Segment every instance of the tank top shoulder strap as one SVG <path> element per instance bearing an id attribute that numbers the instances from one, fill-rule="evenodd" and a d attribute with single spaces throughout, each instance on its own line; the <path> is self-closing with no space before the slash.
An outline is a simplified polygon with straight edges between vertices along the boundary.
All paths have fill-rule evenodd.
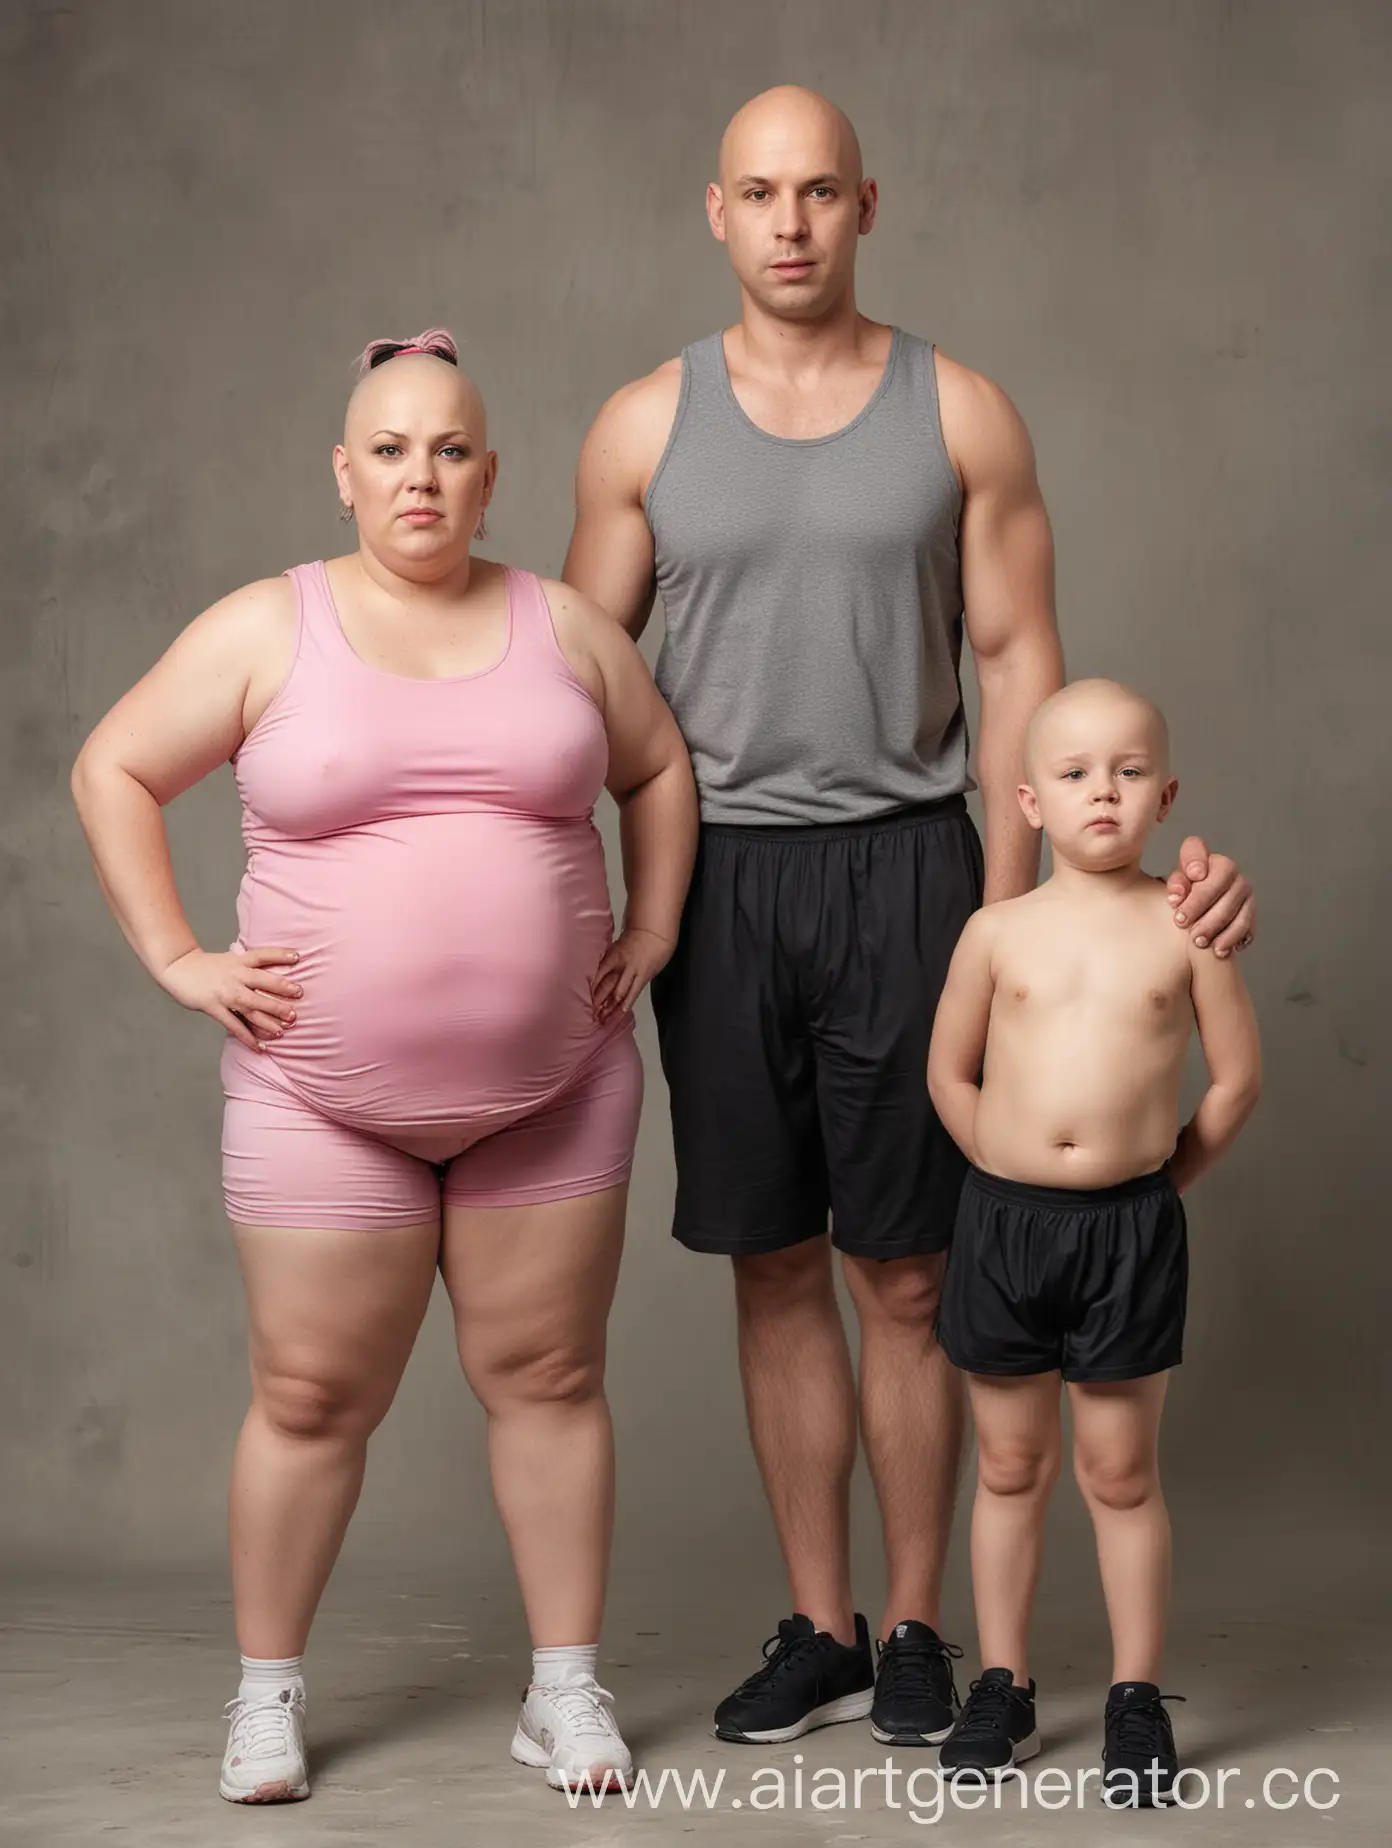
<path id="1" fill-rule="evenodd" d="M 724 350 L 722 330 L 689 345 L 683 352 L 682 412 L 695 415 L 704 421 L 715 415 L 737 423 L 740 419 L 732 417 L 731 393 Z"/>
<path id="2" fill-rule="evenodd" d="M 896 329 L 895 333 L 899 346 L 896 382 L 893 395 L 897 403 L 897 415 L 907 420 L 918 441 L 926 435 L 937 464 L 945 491 L 960 515 L 961 487 L 946 441 L 942 420 L 937 381 L 936 348 L 931 340 Z"/>
<path id="3" fill-rule="evenodd" d="M 548 601 L 540 577 L 529 570 L 504 565 L 509 611 L 509 638 L 507 656 L 509 664 L 535 669 L 539 668 L 566 673 L 571 671 L 556 634 Z"/>
<path id="4" fill-rule="evenodd" d="M 285 573 L 294 586 L 298 609 L 298 625 L 296 659 L 312 658 L 318 662 L 340 659 L 348 645 L 339 623 L 324 560 L 316 560 L 295 566 Z"/>

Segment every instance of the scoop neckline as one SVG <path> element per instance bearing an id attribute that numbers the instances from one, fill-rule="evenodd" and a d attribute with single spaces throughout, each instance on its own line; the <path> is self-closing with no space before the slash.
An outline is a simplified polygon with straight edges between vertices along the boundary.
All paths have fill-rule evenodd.
<path id="1" fill-rule="evenodd" d="M 506 636 L 501 654 L 488 666 L 468 674 L 451 676 L 417 676 L 395 673 L 366 661 L 352 645 L 343 626 L 339 609 L 327 568 L 327 560 L 320 560 L 318 566 L 321 582 L 337 636 L 348 654 L 363 670 L 384 679 L 411 686 L 431 686 L 458 685 L 485 678 L 499 670 L 509 658 L 515 634 L 515 610 L 512 567 L 503 564 L 506 610 Z"/>
<path id="2" fill-rule="evenodd" d="M 837 441 L 851 434 L 868 418 L 887 393 L 898 362 L 901 343 L 901 328 L 892 324 L 890 347 L 879 382 L 861 410 L 846 424 L 835 430 L 819 436 L 806 438 L 786 437 L 765 429 L 754 421 L 738 400 L 730 376 L 723 329 L 716 335 L 719 374 L 725 395 L 737 416 L 752 433 L 770 443 L 797 449 L 808 449 Z"/>

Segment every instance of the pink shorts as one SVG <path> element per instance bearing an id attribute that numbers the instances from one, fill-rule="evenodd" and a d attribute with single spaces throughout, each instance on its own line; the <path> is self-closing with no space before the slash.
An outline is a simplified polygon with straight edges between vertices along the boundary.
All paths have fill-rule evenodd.
<path id="1" fill-rule="evenodd" d="M 435 1163 L 315 1110 L 268 1067 L 271 1060 L 230 1040 L 221 1066 L 226 1097 L 222 1150 L 225 1206 L 233 1224 L 364 1230 L 424 1223 L 437 1216 L 442 1202 L 474 1206 L 507 1206 L 547 1202 L 605 1190 L 629 1179 L 643 1093 L 643 1071 L 633 1032 L 617 1033 L 557 1092 L 531 1112 L 479 1137 L 447 1161 Z"/>

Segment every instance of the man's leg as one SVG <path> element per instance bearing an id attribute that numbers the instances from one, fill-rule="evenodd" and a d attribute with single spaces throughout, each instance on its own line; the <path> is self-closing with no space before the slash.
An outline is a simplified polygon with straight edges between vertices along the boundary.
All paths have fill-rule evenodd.
<path id="1" fill-rule="evenodd" d="M 960 1467 L 964 1416 L 962 1378 L 939 1347 L 934 1331 L 946 1253 L 881 1261 L 847 1255 L 842 1262 L 861 1328 L 860 1417 L 867 1459 L 882 1514 L 888 1590 L 880 1636 L 888 1638 L 895 1624 L 911 1618 L 941 1631 L 941 1586 Z"/>
<path id="2" fill-rule="evenodd" d="M 780 1541 L 795 1610 L 809 1616 L 815 1626 L 848 1646 L 856 1641 L 849 1562 L 849 1485 L 856 1445 L 856 1398 L 849 1349 L 834 1289 L 829 1243 L 824 1235 L 773 1253 L 734 1258 L 740 1365 L 751 1438 Z"/>

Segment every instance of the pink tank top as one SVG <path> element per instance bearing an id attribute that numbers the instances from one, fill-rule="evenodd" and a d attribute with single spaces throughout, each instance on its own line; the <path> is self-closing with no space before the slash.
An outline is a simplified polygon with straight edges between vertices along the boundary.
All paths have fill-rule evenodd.
<path id="1" fill-rule="evenodd" d="M 339 621 L 325 567 L 318 561 L 291 570 L 300 613 L 290 675 L 233 758 L 249 861 L 238 896 L 238 947 L 286 945 L 300 951 L 298 1020 L 267 1056 L 289 1087 L 331 1116 L 375 1130 L 471 1123 L 518 1115 L 559 1089 L 627 1018 L 597 1029 L 590 1008 L 589 983 L 614 931 L 602 847 L 591 813 L 608 769 L 603 715 L 559 647 L 541 583 L 533 574 L 507 568 L 508 627 L 502 658 L 481 673 L 449 679 L 412 679 L 373 668 L 353 651 Z"/>

